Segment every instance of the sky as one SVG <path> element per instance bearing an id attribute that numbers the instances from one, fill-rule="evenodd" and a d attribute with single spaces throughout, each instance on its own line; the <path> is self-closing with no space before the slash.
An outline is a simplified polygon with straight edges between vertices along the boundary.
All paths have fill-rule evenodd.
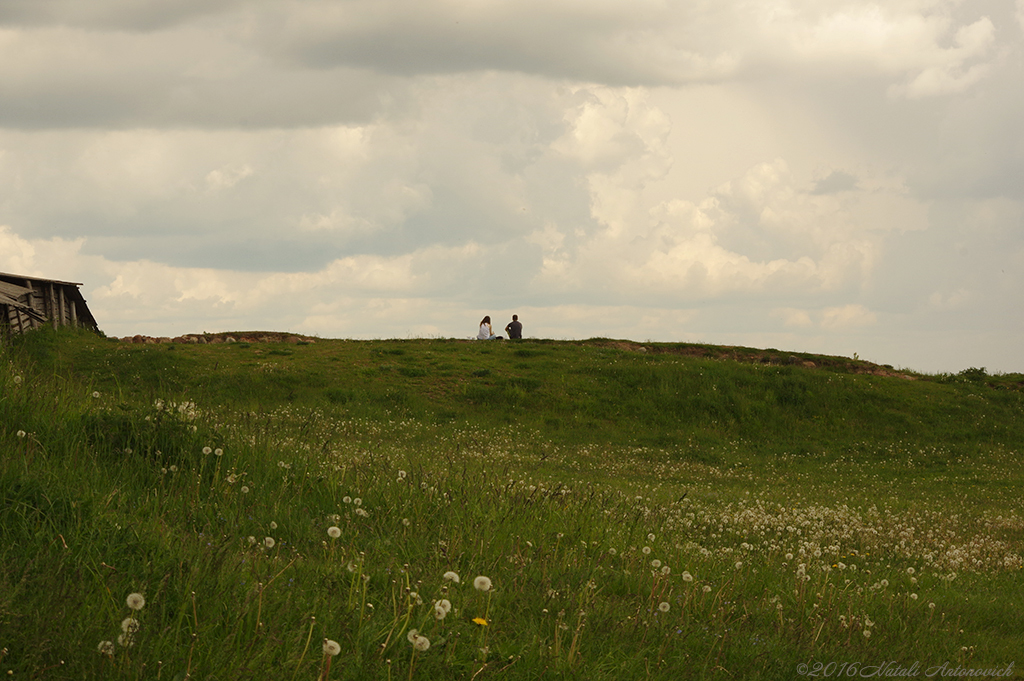
<path id="1" fill-rule="evenodd" d="M 3 0 L 0 4 L 0 271 L 77 282 L 107 336 L 265 330 L 335 338 L 469 338 L 485 314 L 501 329 L 517 313 L 529 338 L 695 342 L 842 355 L 934 374 L 985 366 L 991 373 L 1024 371 L 1024 0 L 238 0 Z"/>

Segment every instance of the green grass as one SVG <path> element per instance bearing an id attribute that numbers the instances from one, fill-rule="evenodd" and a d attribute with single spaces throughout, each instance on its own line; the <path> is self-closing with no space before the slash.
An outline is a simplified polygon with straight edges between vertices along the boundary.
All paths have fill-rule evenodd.
<path id="1" fill-rule="evenodd" d="M 86 334 L 44 331 L 15 340 L 0 353 L 0 669 L 14 678 L 578 679 L 795 678 L 799 665 L 852 664 L 963 668 L 1006 667 L 1024 647 L 1024 513 L 1021 506 L 1024 405 L 1020 376 L 989 376 L 980 368 L 942 377 L 897 372 L 855 360 L 740 348 L 612 341 L 484 343 L 439 340 L 127 345 Z M 116 643 L 130 614 L 138 621 L 129 648 Z M 144 593 L 146 606 L 134 614 L 125 604 L 129 593 Z M 327 665 L 322 639 L 337 641 L 342 652 Z M 417 652 L 407 635 L 414 628 L 431 643 Z M 491 592 L 473 589 L 477 574 L 493 580 Z M 445 598 L 453 608 L 437 620 L 433 604 Z M 112 657 L 97 652 L 101 640 L 114 642 Z"/>

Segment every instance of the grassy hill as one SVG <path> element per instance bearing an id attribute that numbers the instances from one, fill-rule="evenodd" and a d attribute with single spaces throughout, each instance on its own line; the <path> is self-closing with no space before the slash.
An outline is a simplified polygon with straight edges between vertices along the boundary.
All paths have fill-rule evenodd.
<path id="1" fill-rule="evenodd" d="M 1024 377 L 967 369 L 956 375 L 925 376 L 851 359 L 756 349 L 609 340 L 493 342 L 445 340 L 344 341 L 247 332 L 203 336 L 204 343 L 131 344 L 79 333 L 44 331 L 14 340 L 0 358 L 0 487 L 4 502 L 0 518 L 0 670 L 41 678 L 454 678 L 794 678 L 800 665 L 918 663 L 923 667 L 1005 667 L 1024 646 L 1022 606 Z M 470 583 L 477 574 L 490 578 L 493 589 L 480 591 Z M 129 592 L 146 596 L 143 610 L 126 606 Z M 321 651 L 324 638 L 339 643 L 337 658 Z"/>

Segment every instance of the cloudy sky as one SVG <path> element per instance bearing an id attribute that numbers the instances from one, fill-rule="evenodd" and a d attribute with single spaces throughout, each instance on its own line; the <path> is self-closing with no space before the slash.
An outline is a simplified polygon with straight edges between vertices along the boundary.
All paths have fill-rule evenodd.
<path id="1" fill-rule="evenodd" d="M 236 330 L 292 331 L 330 338 L 470 337 L 485 313 L 501 327 L 517 312 L 529 337 L 705 342 L 846 355 L 928 372 L 953 372 L 977 365 L 995 372 L 1024 371 L 1024 0 L 326 0 L 3 0 L 0 4 L 0 271 L 77 281 L 107 335 L 159 335 Z"/>

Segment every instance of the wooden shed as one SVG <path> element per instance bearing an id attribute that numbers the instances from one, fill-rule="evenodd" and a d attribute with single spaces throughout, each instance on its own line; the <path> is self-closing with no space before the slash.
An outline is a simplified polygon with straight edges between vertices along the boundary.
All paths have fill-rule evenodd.
<path id="1" fill-rule="evenodd" d="M 0 331 L 3 335 L 20 334 L 48 323 L 55 328 L 62 326 L 78 326 L 98 331 L 98 326 L 78 287 L 83 284 L 9 274 L 0 272 Z"/>

